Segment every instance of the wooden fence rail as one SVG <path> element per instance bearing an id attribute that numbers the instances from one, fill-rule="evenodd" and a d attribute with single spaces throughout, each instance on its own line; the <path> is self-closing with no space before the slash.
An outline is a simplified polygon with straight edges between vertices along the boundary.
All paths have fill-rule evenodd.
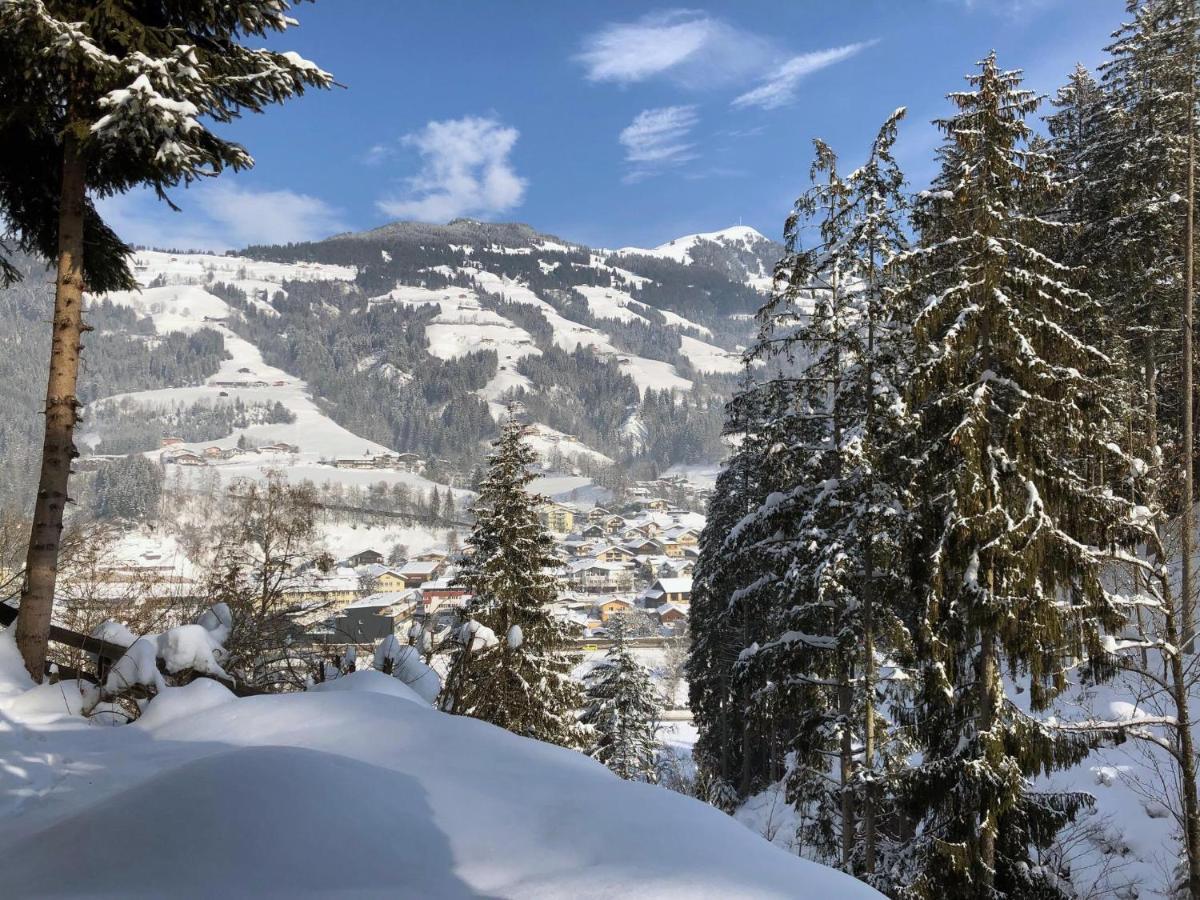
<path id="1" fill-rule="evenodd" d="M 52 624 L 49 637 L 50 641 L 96 655 L 98 660 L 98 672 L 93 674 L 67 666 L 58 666 L 59 677 L 75 678 L 99 684 L 108 668 L 125 654 L 128 647 L 77 632 Z M 197 677 L 206 677 L 221 683 L 237 696 L 241 697 L 261 695 L 269 692 L 227 679 L 205 673 L 195 673 Z M 17 609 L 0 601 L 0 626 L 9 626 L 17 619 Z"/>

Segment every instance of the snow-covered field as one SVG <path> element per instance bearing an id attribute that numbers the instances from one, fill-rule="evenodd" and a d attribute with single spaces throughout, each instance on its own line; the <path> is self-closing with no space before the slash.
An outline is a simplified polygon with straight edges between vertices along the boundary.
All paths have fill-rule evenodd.
<path id="1" fill-rule="evenodd" d="M 8 852 L 1 880 L 4 897 L 209 898 L 213 897 L 610 898 L 783 898 L 820 900 L 879 896 L 855 880 L 780 851 L 716 810 L 663 788 L 625 782 L 581 754 L 519 737 L 487 724 L 436 712 L 396 679 L 371 671 L 356 673 L 315 692 L 237 699 L 213 681 L 163 690 L 136 724 L 98 728 L 77 714 L 79 698 L 71 683 L 30 688 L 7 632 L 0 637 L 0 840 Z"/>
<path id="2" fill-rule="evenodd" d="M 202 284 L 210 280 L 236 284 L 256 282 L 259 287 L 269 286 L 282 290 L 282 281 L 348 281 L 354 279 L 357 271 L 352 267 L 315 263 L 285 263 L 257 260 L 250 258 L 189 251 L 178 253 L 150 250 L 138 250 L 134 257 L 135 276 L 145 286 L 160 275 L 169 284 Z"/>
<path id="3" fill-rule="evenodd" d="M 399 286 L 387 294 L 370 299 L 371 305 L 390 303 L 412 307 L 436 305 L 440 312 L 426 328 L 430 354 L 441 359 L 454 359 L 478 350 L 495 350 L 502 366 L 511 366 L 523 356 L 541 354 L 528 332 L 491 310 L 482 308 L 474 291 L 453 287 L 437 290 L 408 286 Z"/>
<path id="4" fill-rule="evenodd" d="M 536 478 L 531 484 L 529 490 L 534 493 L 543 495 L 558 501 L 568 501 L 585 508 L 597 505 L 601 505 L 611 498 L 611 493 L 607 489 L 597 485 L 588 478 L 581 476 L 549 474 Z"/>
<path id="5" fill-rule="evenodd" d="M 336 559 L 343 559 L 367 549 L 373 549 L 386 555 L 393 545 L 402 544 L 408 549 L 408 555 L 417 555 L 434 550 L 446 551 L 451 530 L 446 527 L 439 528 L 423 525 L 379 524 L 360 524 L 352 522 L 322 522 L 320 528 L 320 545 Z M 465 537 L 465 532 L 459 531 L 459 540 Z"/>
<path id="6" fill-rule="evenodd" d="M 740 355 L 687 335 L 681 335 L 681 352 L 697 371 L 709 373 L 721 373 L 725 374 L 736 373 L 744 369 Z"/>

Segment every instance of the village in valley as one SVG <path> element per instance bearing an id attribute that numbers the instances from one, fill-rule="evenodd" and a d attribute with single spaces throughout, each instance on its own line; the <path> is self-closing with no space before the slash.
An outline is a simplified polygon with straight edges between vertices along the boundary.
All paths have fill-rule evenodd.
<path id="1" fill-rule="evenodd" d="M 607 646 L 608 628 L 613 616 L 622 616 L 635 646 L 661 649 L 682 642 L 687 632 L 693 572 L 705 516 L 650 493 L 653 488 L 672 487 L 676 496 L 700 503 L 707 490 L 678 477 L 635 484 L 626 503 L 589 506 L 545 498 L 538 511 L 541 522 L 553 537 L 558 566 L 553 572 L 559 595 L 553 611 L 566 624 L 580 655 L 595 654 Z M 358 547 L 344 556 L 334 557 L 320 540 L 310 546 L 310 555 L 292 560 L 280 585 L 281 599 L 294 622 L 294 646 L 307 647 L 312 655 L 337 661 L 370 655 L 391 635 L 404 644 L 432 650 L 444 642 L 473 597 L 456 579 L 463 558 L 462 525 L 409 524 L 399 535 L 415 538 L 412 548 L 397 541 L 395 529 L 354 526 L 348 530 L 330 523 L 325 530 L 336 548 Z M 61 606 L 78 606 L 79 597 L 67 596 L 84 580 L 111 601 L 178 609 L 205 591 L 204 575 L 173 534 L 170 516 L 154 530 L 104 528 L 109 553 L 94 561 L 88 579 L 76 579 L 65 585 Z M 159 457 L 163 465 L 217 465 L 223 460 L 262 455 L 268 464 L 293 448 L 271 445 L 252 449 L 188 448 L 171 441 Z M 358 468 L 385 468 L 368 460 Z"/>
<path id="2" fill-rule="evenodd" d="M 571 624 L 579 641 L 594 650 L 606 635 L 606 624 L 615 615 L 624 615 L 636 622 L 636 636 L 648 639 L 678 637 L 686 631 L 694 563 L 704 518 L 700 514 L 672 508 L 665 500 L 649 497 L 616 513 L 598 505 L 584 510 L 568 503 L 549 502 L 540 509 L 542 521 L 555 536 L 561 567 L 555 574 L 560 591 L 555 613 Z M 415 640 L 424 628 L 436 634 L 450 627 L 458 611 L 470 603 L 467 589 L 455 583 L 457 555 L 448 548 L 432 549 L 405 559 L 387 556 L 376 548 L 368 547 L 343 560 L 327 573 L 310 567 L 296 577 L 292 591 L 298 602 L 312 606 L 313 637 L 331 645 L 372 643 L 395 633 Z"/>

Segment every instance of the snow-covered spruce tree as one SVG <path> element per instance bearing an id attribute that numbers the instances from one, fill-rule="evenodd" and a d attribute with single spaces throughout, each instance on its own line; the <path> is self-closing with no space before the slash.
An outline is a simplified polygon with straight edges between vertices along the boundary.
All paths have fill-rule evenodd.
<path id="1" fill-rule="evenodd" d="M 730 601 L 739 582 L 754 568 L 725 546 L 735 525 L 765 497 L 758 479 L 764 468 L 758 462 L 762 448 L 752 424 L 732 416 L 726 429 L 741 439 L 718 475 L 699 542 L 699 553 L 694 572 L 689 624 L 692 640 L 685 668 L 689 689 L 689 703 L 699 735 L 693 752 L 703 793 L 701 798 L 730 813 L 736 805 L 743 771 L 742 750 L 751 743 L 742 737 L 747 728 L 746 712 L 735 686 L 735 668 L 742 647 L 741 607 Z"/>
<path id="2" fill-rule="evenodd" d="M 1200 4 L 1193 0 L 1134 0 L 1128 4 L 1132 19 L 1117 32 L 1103 68 L 1103 103 L 1085 140 L 1077 142 L 1081 164 L 1073 167 L 1085 196 L 1072 207 L 1083 227 L 1078 260 L 1089 267 L 1088 287 L 1130 352 L 1127 414 L 1130 453 L 1140 455 L 1145 464 L 1135 466 L 1128 485 L 1151 525 L 1138 554 L 1129 559 L 1131 590 L 1139 597 L 1120 659 L 1139 697 L 1140 722 L 1106 722 L 1120 734 L 1155 745 L 1154 754 L 1165 750 L 1174 771 L 1161 773 L 1179 788 L 1164 798 L 1179 822 L 1184 853 L 1180 873 L 1179 894 L 1200 899 L 1200 807 L 1190 705 L 1196 682 L 1195 657 L 1186 652 L 1195 630 L 1193 566 L 1171 561 L 1192 559 L 1191 479 L 1194 456 L 1192 432 L 1192 320 L 1195 245 L 1194 216 L 1197 80 L 1200 75 Z M 1054 145 L 1060 161 L 1071 162 L 1060 137 Z M 1119 359 L 1121 347 L 1109 352 Z"/>
<path id="3" fill-rule="evenodd" d="M 1076 764 L 1088 751 L 1092 737 L 1047 726 L 1036 718 L 1068 684 L 1068 672 L 1077 666 L 1096 678 L 1107 674 L 1104 633 L 1121 625 L 1121 618 L 1102 582 L 1103 566 L 1114 546 L 1131 546 L 1136 538 L 1130 501 L 1117 496 L 1098 474 L 1105 459 L 1125 465 L 1120 446 L 1125 433 L 1106 396 L 1108 357 L 1083 339 L 1081 326 L 1095 303 L 1071 284 L 1076 274 L 1044 252 L 1056 244 L 1054 224 L 1029 212 L 1028 205 L 1059 189 L 1043 155 L 1030 151 L 1027 119 L 1038 99 L 1020 87 L 1020 73 L 1001 71 L 991 54 L 969 78 L 970 90 L 949 95 L 958 112 L 937 123 L 947 137 L 939 153 L 942 168 L 932 190 L 921 195 L 916 218 L 922 242 L 907 258 L 909 278 L 899 296 L 918 310 L 913 327 L 916 358 L 908 390 L 916 431 L 912 505 L 917 521 L 910 553 L 920 604 L 914 635 L 922 670 L 912 721 L 921 746 L 921 763 L 911 774 L 910 804 L 921 820 L 912 850 L 920 868 L 909 889 L 918 897 L 1061 897 L 1055 873 L 1044 872 L 1031 858 L 1087 800 L 1086 796 L 1034 793 L 1028 784 L 1032 775 Z M 1022 709 L 1009 693 L 1012 684 L 1023 686 Z"/>
<path id="4" fill-rule="evenodd" d="M 781 692 L 764 677 L 764 669 L 746 664 L 758 646 L 770 636 L 776 594 L 769 588 L 780 573 L 772 568 L 776 560 L 763 557 L 756 513 L 767 500 L 789 486 L 797 457 L 789 441 L 797 415 L 803 419 L 805 411 L 792 408 L 792 375 L 784 354 L 760 382 L 748 381 L 728 405 L 727 433 L 740 442 L 737 451 L 718 480 L 695 574 L 715 616 L 699 626 L 713 637 L 710 649 L 698 640 L 695 650 L 716 649 L 717 677 L 728 692 L 722 715 L 723 744 L 716 749 L 726 783 L 740 801 L 782 778 L 788 751 L 789 727 L 800 711 L 783 706 L 794 700 L 795 692 Z M 788 313 L 766 305 L 758 316 L 777 319 L 778 334 L 783 334 Z M 708 742 L 697 742 L 702 757 L 709 749 Z"/>
<path id="5" fill-rule="evenodd" d="M 851 415 L 843 386 L 847 368 L 860 351 L 858 310 L 849 299 L 853 288 L 843 254 L 850 189 L 839 173 L 834 152 L 818 139 L 811 174 L 813 185 L 799 200 L 785 227 L 786 253 L 776 269 L 776 294 L 760 315 L 760 334 L 753 349 L 772 374 L 759 387 L 785 415 L 772 418 L 774 470 L 783 475 L 761 504 L 744 518 L 736 530 L 738 540 L 749 547 L 760 566 L 739 590 L 744 602 L 753 599 L 770 612 L 766 636 L 744 648 L 739 663 L 742 678 L 770 688 L 755 695 L 758 708 L 770 694 L 786 696 L 798 714 L 784 723 L 791 763 L 786 773 L 788 801 L 798 806 L 802 824 L 798 838 L 817 856 L 848 867 L 854 848 L 854 804 L 849 785 L 855 766 L 852 680 L 854 676 L 852 559 L 836 534 L 826 531 L 831 506 L 824 501 L 827 490 L 837 491 L 842 470 L 844 439 Z M 810 225 L 819 229 L 820 241 L 815 248 L 801 249 L 800 238 Z M 757 716 L 768 719 L 768 709 L 756 708 Z"/>
<path id="6" fill-rule="evenodd" d="M 537 510 L 543 499 L 527 491 L 536 454 L 523 440 L 524 428 L 510 410 L 489 458 L 489 469 L 474 505 L 475 524 L 467 542 L 467 556 L 456 582 L 473 594 L 459 631 L 463 637 L 455 651 L 439 704 L 443 710 L 482 719 L 521 735 L 569 747 L 581 747 L 582 739 L 575 712 L 581 707 L 580 691 L 570 677 L 571 663 L 563 648 L 568 637 L 566 625 L 551 612 L 555 597 L 553 541 L 540 522 Z M 480 626 L 496 636 L 494 641 L 478 640 Z"/>
<path id="7" fill-rule="evenodd" d="M 329 87 L 332 76 L 295 54 L 245 47 L 242 42 L 290 27 L 289 0 L 202 0 L 149 4 L 112 0 L 8 0 L 0 5 L 0 91 L 6 107 L 0 121 L 0 210 L 20 247 L 57 261 L 56 291 L 45 415 L 45 442 L 15 639 L 32 678 L 42 680 L 61 532 L 78 412 L 76 390 L 83 325 L 82 292 L 133 286 L 126 259 L 128 248 L 101 222 L 90 200 L 149 184 L 163 200 L 167 188 L 227 169 L 248 168 L 253 160 L 241 145 L 219 138 L 206 123 L 225 123 L 247 110 L 257 112 L 313 87 Z"/>
<path id="8" fill-rule="evenodd" d="M 902 616 L 906 591 L 898 549 L 903 528 L 899 458 L 891 451 L 903 434 L 904 407 L 896 387 L 902 335 L 885 266 L 904 248 L 902 177 L 890 153 L 902 110 L 886 120 L 863 166 L 842 179 L 832 150 L 818 141 L 813 188 L 801 198 L 786 227 L 788 253 L 777 270 L 778 296 L 756 347 L 770 371 L 792 365 L 793 372 L 768 380 L 765 387 L 787 398 L 789 423 L 780 442 L 788 448 L 787 481 L 741 523 L 738 529 L 764 567 L 742 593 L 766 596 L 771 615 L 768 639 L 742 652 L 741 666 L 777 708 L 797 711 L 785 724 L 791 763 L 787 776 L 788 797 L 802 812 L 801 840 L 813 851 L 875 881 L 880 845 L 880 805 L 893 805 L 886 777 L 895 771 L 896 735 L 880 706 L 879 664 L 908 647 Z M 822 237 L 816 248 L 802 252 L 799 239 L 813 225 Z"/>
<path id="9" fill-rule="evenodd" d="M 637 781 L 654 782 L 657 777 L 658 740 L 656 734 L 661 712 L 661 703 L 647 670 L 634 658 L 626 641 L 628 629 L 623 615 L 609 619 L 607 629 L 612 642 L 604 659 L 585 676 L 586 704 L 581 721 L 592 728 L 588 753 L 622 778 Z"/>
<path id="10" fill-rule="evenodd" d="M 1049 152 L 1053 155 L 1057 176 L 1062 186 L 1060 195 L 1049 199 L 1047 213 L 1056 213 L 1056 218 L 1076 226 L 1069 230 L 1064 229 L 1058 252 L 1061 261 L 1080 266 L 1090 264 L 1091 242 L 1098 238 L 1097 229 L 1088 226 L 1105 201 L 1092 170 L 1093 156 L 1110 126 L 1108 119 L 1110 112 L 1104 90 L 1085 66 L 1077 65 L 1053 99 L 1054 112 L 1045 118 L 1049 135 Z M 1097 282 L 1088 280 L 1089 289 L 1097 287 Z"/>

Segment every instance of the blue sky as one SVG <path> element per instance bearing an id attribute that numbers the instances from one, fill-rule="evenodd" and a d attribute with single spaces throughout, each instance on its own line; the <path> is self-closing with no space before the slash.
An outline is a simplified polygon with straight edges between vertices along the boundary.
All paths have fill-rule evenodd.
<path id="1" fill-rule="evenodd" d="M 928 120 L 948 112 L 944 96 L 988 49 L 996 49 L 1002 66 L 1025 69 L 1030 87 L 1050 94 L 1078 60 L 1094 68 L 1123 13 L 1123 0 L 750 0 L 677 7 L 628 2 L 554 2 L 547 0 L 325 0 L 296 7 L 300 25 L 272 42 L 279 49 L 294 49 L 333 73 L 346 88 L 313 94 L 228 126 L 223 133 L 247 145 L 258 163 L 250 173 L 226 176 L 172 196 L 185 212 L 172 213 L 145 193 L 106 200 L 102 208 L 126 239 L 160 246 L 230 248 L 252 242 L 306 240 L 404 218 L 441 222 L 460 215 L 500 221 L 516 220 L 594 246 L 653 246 L 679 235 L 745 223 L 775 238 L 795 196 L 805 187 L 812 137 L 828 140 L 850 165 L 859 159 L 882 119 L 899 105 L 909 108 L 897 153 L 915 187 L 929 179 L 937 137 Z"/>

